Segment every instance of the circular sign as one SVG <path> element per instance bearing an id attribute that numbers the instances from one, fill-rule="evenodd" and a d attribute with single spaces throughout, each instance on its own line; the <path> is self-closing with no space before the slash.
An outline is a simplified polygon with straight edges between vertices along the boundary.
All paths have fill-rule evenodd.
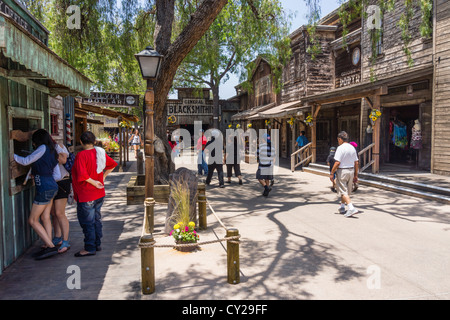
<path id="1" fill-rule="evenodd" d="M 360 51 L 359 47 L 357 47 L 353 50 L 352 57 L 352 62 L 354 66 L 355 64 L 355 66 L 359 63 L 360 59 Z"/>
<path id="2" fill-rule="evenodd" d="M 135 98 L 132 96 L 127 96 L 126 99 L 127 104 L 132 105 L 135 103 Z"/>

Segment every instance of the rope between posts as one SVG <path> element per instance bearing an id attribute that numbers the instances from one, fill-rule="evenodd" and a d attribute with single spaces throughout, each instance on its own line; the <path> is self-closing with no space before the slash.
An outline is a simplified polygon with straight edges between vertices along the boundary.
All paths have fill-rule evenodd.
<path id="1" fill-rule="evenodd" d="M 172 248 L 181 247 L 191 247 L 209 244 L 216 243 L 224 241 L 228 241 L 231 243 L 235 244 L 239 244 L 239 241 L 232 241 L 235 240 L 239 240 L 240 236 L 240 235 L 237 236 L 225 237 L 221 239 L 207 241 L 191 243 L 181 244 L 156 244 L 156 242 L 155 241 L 146 243 L 139 242 L 139 247 L 142 248 L 158 247 L 161 248 L 168 247 Z"/>
<path id="2" fill-rule="evenodd" d="M 217 215 L 213 209 L 210 203 L 208 202 L 210 201 L 206 201 L 211 211 L 221 226 L 226 230 L 228 230 L 228 229 L 223 223 L 219 217 Z"/>

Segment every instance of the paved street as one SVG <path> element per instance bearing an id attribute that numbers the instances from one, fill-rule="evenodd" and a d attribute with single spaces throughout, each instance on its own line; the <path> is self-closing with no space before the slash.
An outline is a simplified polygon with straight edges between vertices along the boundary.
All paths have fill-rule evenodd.
<path id="1" fill-rule="evenodd" d="M 241 164 L 245 185 L 237 185 L 237 178 L 223 189 L 218 188 L 217 173 L 207 191 L 207 199 L 226 226 L 237 228 L 241 236 L 240 253 L 241 283 L 233 286 L 227 283 L 225 242 L 206 245 L 196 252 L 182 253 L 170 248 L 155 248 L 155 265 L 156 293 L 145 296 L 140 293 L 140 251 L 137 245 L 142 229 L 144 207 L 140 205 L 126 205 L 126 185 L 135 171 L 134 161 L 128 171 L 111 173 L 106 183 L 107 197 L 102 210 L 104 227 L 103 250 L 92 257 L 76 258 L 72 255 L 82 248 L 82 235 L 73 205 L 67 209 L 71 225 L 71 251 L 44 261 L 35 261 L 31 256 L 39 244 L 29 250 L 0 276 L 0 299 L 206 299 L 450 299 L 450 280 L 447 275 L 450 264 L 450 208 L 438 203 L 362 186 L 353 197 L 354 204 L 362 213 L 346 218 L 337 213 L 338 204 L 336 194 L 330 192 L 328 178 L 298 171 L 293 174 L 288 169 L 280 168 L 269 198 L 262 197 L 262 189 L 255 179 L 256 165 Z M 200 232 L 201 242 L 224 237 L 225 231 L 208 209 L 208 230 Z M 172 239 L 161 235 L 167 205 L 157 205 L 155 209 L 155 237 L 158 243 L 171 243 Z M 67 267 L 77 265 L 81 273 L 81 289 L 68 289 L 67 282 L 71 274 Z"/>

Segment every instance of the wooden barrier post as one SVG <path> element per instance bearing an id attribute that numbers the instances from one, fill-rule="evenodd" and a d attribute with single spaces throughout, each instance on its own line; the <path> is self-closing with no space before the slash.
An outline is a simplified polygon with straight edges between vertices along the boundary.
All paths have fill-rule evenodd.
<path id="1" fill-rule="evenodd" d="M 141 249 L 141 286 L 143 294 L 151 294 L 155 292 L 155 279 L 154 256 L 154 247 L 148 246 L 145 245 L 150 245 L 155 243 L 154 239 L 152 234 L 142 236 L 140 239 Z"/>
<path id="2" fill-rule="evenodd" d="M 199 194 L 198 197 L 198 207 L 199 225 L 199 229 L 202 230 L 206 230 L 207 228 L 207 222 L 206 203 L 206 196 L 203 194 Z"/>
<path id="3" fill-rule="evenodd" d="M 144 226 L 145 234 L 153 233 L 154 229 L 154 208 L 155 202 L 154 198 L 146 198 L 144 203 L 145 205 L 145 215 Z"/>
<path id="4" fill-rule="evenodd" d="M 228 240 L 227 243 L 227 280 L 229 284 L 236 284 L 240 283 L 240 278 L 239 255 L 239 240 Z M 226 237 L 231 237 L 240 235 L 238 229 L 232 228 L 227 230 Z"/>

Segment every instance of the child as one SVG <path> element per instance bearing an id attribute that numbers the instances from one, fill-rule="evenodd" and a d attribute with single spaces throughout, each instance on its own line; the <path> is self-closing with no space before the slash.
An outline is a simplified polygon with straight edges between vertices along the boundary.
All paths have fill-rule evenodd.
<path id="1" fill-rule="evenodd" d="M 330 152 L 328 156 L 326 161 L 329 166 L 330 174 L 335 162 L 334 156 L 336 151 L 336 147 L 331 147 L 330 150 Z M 335 178 L 332 183 L 333 183 L 331 189 L 332 192 L 337 192 L 335 186 Z"/>
<path id="2" fill-rule="evenodd" d="M 101 250 L 102 227 L 100 211 L 105 197 L 104 180 L 109 173 L 117 166 L 116 162 L 108 156 L 102 148 L 94 146 L 96 138 L 92 132 L 86 131 L 80 136 L 81 143 L 84 150 L 79 152 L 76 157 L 72 170 L 72 182 L 75 199 L 77 202 L 77 216 L 84 233 L 84 250 L 75 253 L 75 257 L 82 257 L 94 255 Z"/>

